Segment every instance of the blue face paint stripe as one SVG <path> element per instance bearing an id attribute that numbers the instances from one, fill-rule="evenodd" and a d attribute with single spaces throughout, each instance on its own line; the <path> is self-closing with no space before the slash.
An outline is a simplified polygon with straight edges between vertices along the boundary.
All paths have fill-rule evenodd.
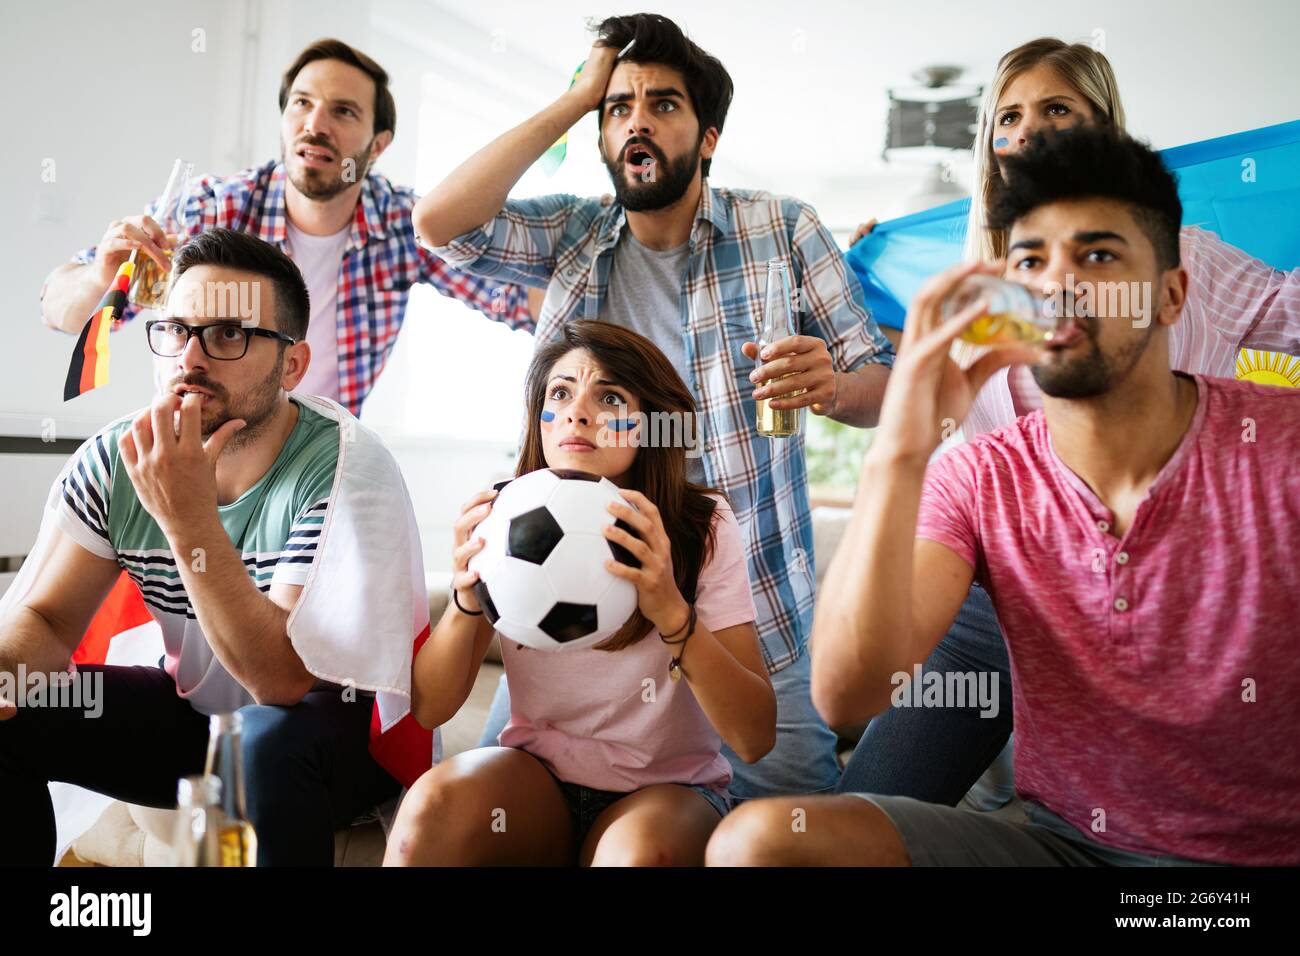
<path id="1" fill-rule="evenodd" d="M 543 410 L 541 413 L 541 421 L 549 423 L 555 420 L 555 412 L 548 410 Z"/>
<path id="2" fill-rule="evenodd" d="M 1009 143 L 1009 139 L 1005 137 L 1000 137 L 994 141 L 993 146 L 996 149 L 1005 148 Z"/>
<path id="3" fill-rule="evenodd" d="M 638 422 L 633 419 L 614 419 L 608 422 L 608 427 L 613 431 L 619 432 L 624 431 L 628 431 L 637 426 Z"/>

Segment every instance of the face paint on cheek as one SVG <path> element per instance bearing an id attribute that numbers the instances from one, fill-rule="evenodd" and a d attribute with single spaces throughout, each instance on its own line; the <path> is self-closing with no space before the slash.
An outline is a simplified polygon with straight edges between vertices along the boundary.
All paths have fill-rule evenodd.
<path id="1" fill-rule="evenodd" d="M 628 418 L 630 419 L 613 419 L 607 422 L 607 426 L 611 431 L 618 432 L 627 432 L 638 426 L 638 422 L 636 419 Z"/>
<path id="2" fill-rule="evenodd" d="M 1009 139 L 1006 137 L 1000 137 L 994 140 L 993 145 L 994 150 L 1005 150 L 1009 145 Z"/>
<path id="3" fill-rule="evenodd" d="M 556 416 L 554 412 L 549 410 L 544 409 L 541 413 L 540 417 L 541 427 L 544 431 L 550 431 Z"/>

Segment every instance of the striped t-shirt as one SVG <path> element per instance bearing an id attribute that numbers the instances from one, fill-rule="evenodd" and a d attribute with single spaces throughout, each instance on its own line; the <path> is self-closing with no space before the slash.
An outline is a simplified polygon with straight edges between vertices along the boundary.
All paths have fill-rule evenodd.
<path id="1" fill-rule="evenodd" d="M 202 714 L 229 712 L 255 702 L 251 694 L 229 674 L 210 648 L 186 592 L 167 538 L 138 498 L 128 474 L 119 461 L 118 439 L 131 425 L 134 414 L 107 425 L 85 445 L 79 459 L 64 477 L 57 526 L 93 554 L 116 561 L 140 588 L 147 607 L 161 628 L 165 649 L 165 668 L 176 682 L 178 693 Z M 218 507 L 219 517 L 254 582 L 264 594 L 276 583 L 303 586 L 313 561 L 336 470 L 339 438 L 337 423 L 295 402 L 299 417 L 270 470 L 237 500 Z M 196 563 L 201 555 L 179 557 Z"/>

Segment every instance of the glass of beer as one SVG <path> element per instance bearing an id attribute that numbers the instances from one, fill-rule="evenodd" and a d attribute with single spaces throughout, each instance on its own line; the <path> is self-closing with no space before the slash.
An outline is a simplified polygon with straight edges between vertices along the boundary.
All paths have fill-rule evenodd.
<path id="1" fill-rule="evenodd" d="M 977 304 L 981 306 L 981 313 L 960 335 L 960 340 L 977 345 L 996 347 L 1008 346 L 1039 345 L 1046 341 L 1057 326 L 1057 320 L 1046 307 L 1048 303 L 1025 286 L 986 275 L 974 274 L 966 277 L 944 302 L 942 316 L 945 321 Z"/>
<path id="2" fill-rule="evenodd" d="M 169 261 L 172 252 L 171 243 L 184 236 L 187 219 L 186 206 L 193 166 L 183 159 L 176 159 L 161 199 L 151 215 L 168 236 L 164 251 Z M 132 304 L 145 308 L 158 309 L 166 299 L 170 277 L 170 267 L 165 269 L 145 252 L 139 251 L 136 255 L 132 282 L 128 292 L 128 299 Z"/>

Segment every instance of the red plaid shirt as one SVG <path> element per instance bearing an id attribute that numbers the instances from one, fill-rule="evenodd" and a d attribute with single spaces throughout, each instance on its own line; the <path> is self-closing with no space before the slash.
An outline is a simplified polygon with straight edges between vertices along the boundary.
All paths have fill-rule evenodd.
<path id="1" fill-rule="evenodd" d="M 516 328 L 533 328 L 525 291 L 516 285 L 469 275 L 450 266 L 416 241 L 411 215 L 417 197 L 411 189 L 393 186 L 387 178 L 371 171 L 364 181 L 339 274 L 337 318 L 340 403 L 357 415 L 389 357 L 404 318 L 411 285 L 426 281 L 443 295 L 452 297 L 489 317 Z M 285 169 L 278 160 L 223 178 L 205 176 L 192 185 L 187 201 L 186 236 L 217 227 L 250 232 L 284 250 L 286 241 Z M 96 257 L 93 245 L 75 255 L 74 261 L 85 265 Z M 120 321 L 131 321 L 141 309 L 129 305 Z M 157 199 L 145 209 L 152 216 L 158 204 Z"/>

